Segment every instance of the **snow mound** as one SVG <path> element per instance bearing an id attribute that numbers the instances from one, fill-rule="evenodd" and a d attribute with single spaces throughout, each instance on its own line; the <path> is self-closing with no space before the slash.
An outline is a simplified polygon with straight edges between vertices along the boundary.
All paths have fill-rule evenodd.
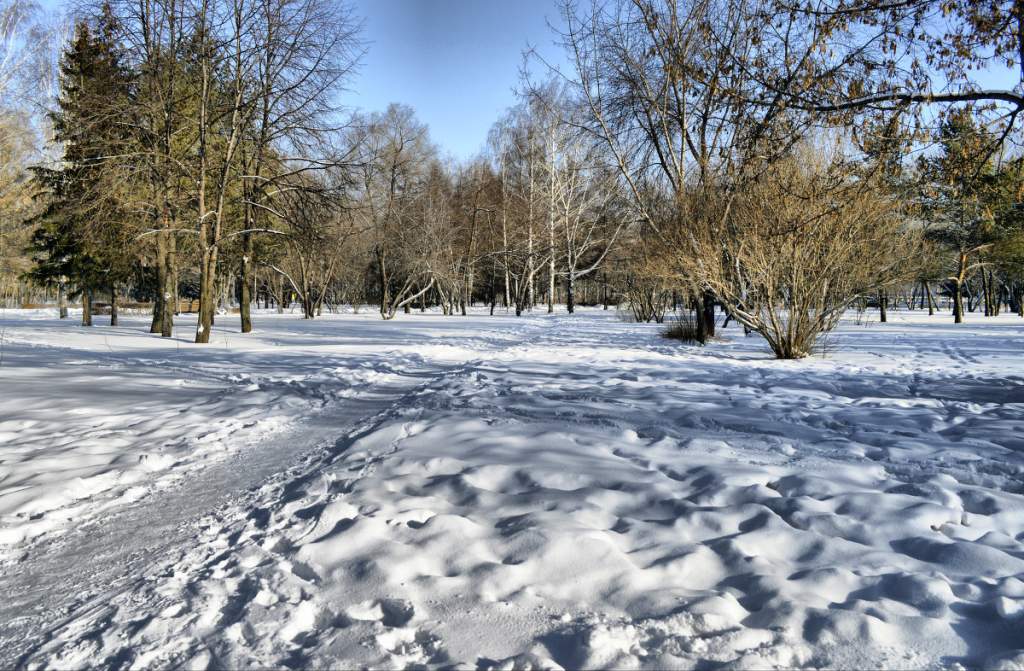
<path id="1" fill-rule="evenodd" d="M 610 668 L 1021 668 L 1024 603 L 1024 380 L 1019 359 L 1024 329 L 1004 318 L 960 330 L 913 315 L 868 328 L 847 323 L 835 336 L 839 346 L 829 358 L 777 363 L 758 342 L 727 329 L 729 340 L 701 349 L 681 349 L 658 339 L 655 328 L 619 323 L 596 311 L 572 317 L 510 319 L 418 317 L 407 322 L 445 331 L 450 348 L 418 348 L 434 368 L 417 386 L 354 429 L 315 449 L 299 465 L 197 521 L 188 542 L 134 584 L 87 609 L 80 609 L 28 655 L 29 666 L 323 667 L 531 669 Z"/>

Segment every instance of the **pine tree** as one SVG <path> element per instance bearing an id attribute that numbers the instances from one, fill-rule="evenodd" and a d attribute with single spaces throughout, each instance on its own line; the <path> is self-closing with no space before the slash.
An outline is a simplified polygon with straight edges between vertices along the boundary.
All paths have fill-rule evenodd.
<path id="1" fill-rule="evenodd" d="M 109 158 L 123 150 L 130 137 L 121 120 L 131 93 L 131 75 L 122 65 L 117 43 L 118 25 L 109 7 L 104 5 L 93 29 L 87 21 L 78 21 L 72 41 L 63 55 L 61 65 L 61 88 L 57 109 L 51 115 L 55 139 L 63 148 L 62 162 L 56 167 L 39 166 L 34 169 L 35 180 L 43 189 L 48 204 L 37 219 L 38 226 L 30 246 L 36 265 L 28 275 L 37 282 L 60 286 L 70 282 L 83 304 L 83 325 L 91 325 L 92 299 L 97 289 L 106 288 L 111 294 L 112 324 L 116 324 L 116 287 L 132 273 L 132 261 L 126 252 L 131 222 L 118 198 L 119 184 Z"/>
<path id="2" fill-rule="evenodd" d="M 984 265 L 978 256 L 994 242 L 994 223 L 991 209 L 987 205 L 994 178 L 994 171 L 990 155 L 985 149 L 988 138 L 975 122 L 971 108 L 964 108 L 949 115 L 943 122 L 939 132 L 940 154 L 922 161 L 922 171 L 927 183 L 926 209 L 934 224 L 929 233 L 931 238 L 951 249 L 955 257 L 954 269 L 948 279 L 952 288 L 955 324 L 963 322 L 963 286 L 970 274 Z"/>

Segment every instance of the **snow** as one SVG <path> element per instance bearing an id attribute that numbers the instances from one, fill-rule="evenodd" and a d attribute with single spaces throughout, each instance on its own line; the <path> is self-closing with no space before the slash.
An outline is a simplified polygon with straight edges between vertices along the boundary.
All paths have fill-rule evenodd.
<path id="1" fill-rule="evenodd" d="M 824 356 L 786 362 L 773 360 L 763 342 L 732 327 L 705 349 L 661 339 L 659 325 L 624 323 L 612 312 L 585 309 L 578 314 L 450 317 L 413 313 L 385 323 L 371 312 L 304 321 L 293 315 L 259 314 L 256 333 L 240 335 L 224 315 L 207 347 L 189 344 L 195 323 L 183 318 L 172 340 L 150 336 L 140 316 L 120 327 L 83 329 L 46 311 L 4 313 L 0 409 L 0 585 L 0 664 L 32 667 L 443 667 L 513 669 L 574 668 L 1024 668 L 1024 320 L 1008 315 L 953 324 L 948 316 L 892 311 L 889 324 L 848 320 L 829 338 Z"/>

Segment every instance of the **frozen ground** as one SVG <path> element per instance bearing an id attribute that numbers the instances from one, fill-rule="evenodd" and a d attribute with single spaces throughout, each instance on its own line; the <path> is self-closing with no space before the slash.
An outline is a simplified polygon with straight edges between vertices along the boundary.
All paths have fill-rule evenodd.
<path id="1" fill-rule="evenodd" d="M 402 315 L 388 324 L 368 313 L 305 322 L 295 316 L 260 315 L 254 335 L 219 331 L 209 347 L 190 346 L 187 320 L 170 343 L 148 335 L 143 320 L 87 330 L 40 313 L 9 311 L 0 317 L 4 345 L 0 373 L 0 662 L 2 667 L 210 667 L 715 668 L 826 667 L 853 668 L 1024 667 L 1024 320 L 1008 316 L 953 326 L 948 317 L 898 312 L 887 325 L 846 323 L 830 340 L 828 355 L 797 362 L 775 362 L 759 340 L 729 327 L 723 341 L 698 350 L 660 339 L 657 326 L 621 323 L 612 313 L 524 317 Z"/>

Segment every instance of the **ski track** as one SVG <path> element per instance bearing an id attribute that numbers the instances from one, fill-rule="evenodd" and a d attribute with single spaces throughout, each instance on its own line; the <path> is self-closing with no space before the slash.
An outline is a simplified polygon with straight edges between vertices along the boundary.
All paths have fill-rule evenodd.
<path id="1" fill-rule="evenodd" d="M 305 378 L 322 385 L 315 415 L 195 470 L 185 479 L 71 529 L 20 544 L 0 575 L 0 592 L 15 595 L 0 611 L 0 664 L 38 668 L 434 667 L 525 669 L 556 668 L 1024 668 L 1024 367 L 1024 328 L 1006 319 L 961 327 L 897 311 L 891 324 L 845 325 L 833 337 L 827 358 L 773 362 L 758 341 L 726 329 L 727 340 L 698 350 L 658 339 L 656 326 L 623 324 L 596 310 L 574 317 L 531 316 L 521 320 L 424 316 L 377 327 L 341 318 L 311 325 L 280 321 L 262 340 L 269 347 L 245 358 L 258 367 L 262 352 L 282 348 L 309 353 Z M 389 359 L 388 376 L 337 395 L 320 369 L 341 355 L 320 339 L 350 323 L 402 351 Z M 266 372 L 264 385 L 290 389 L 279 373 Z M 208 381 L 221 384 L 232 372 L 227 364 Z M 132 366 L 129 356 L 102 365 Z M 414 328 L 404 345 L 394 333 Z M 161 358 L 181 376 L 190 370 Z"/>

